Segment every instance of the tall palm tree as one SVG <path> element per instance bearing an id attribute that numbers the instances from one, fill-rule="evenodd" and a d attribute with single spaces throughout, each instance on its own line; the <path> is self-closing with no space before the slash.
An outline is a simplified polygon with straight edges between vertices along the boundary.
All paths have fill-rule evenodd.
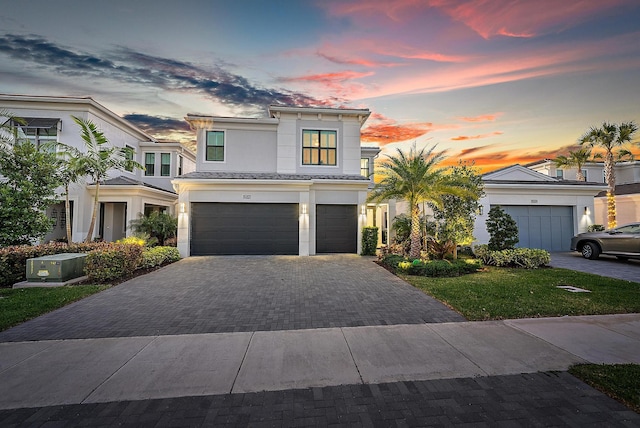
<path id="1" fill-rule="evenodd" d="M 582 171 L 582 167 L 587 163 L 593 160 L 591 155 L 593 150 L 589 147 L 582 147 L 575 151 L 569 151 L 568 156 L 560 155 L 553 160 L 554 163 L 557 168 L 577 168 L 577 172 L 576 177 L 577 181 L 586 181 L 585 177 Z"/>
<path id="2" fill-rule="evenodd" d="M 438 168 L 438 164 L 445 159 L 444 152 L 434 152 L 435 146 L 418 150 L 415 143 L 407 154 L 398 148 L 396 156 L 389 156 L 389 160 L 381 165 L 381 181 L 375 185 L 369 196 L 369 201 L 381 201 L 391 199 L 397 199 L 406 200 L 409 204 L 411 212 L 411 244 L 409 257 L 416 259 L 420 256 L 421 243 L 420 236 L 420 202 L 430 202 L 438 206 L 442 206 L 442 196 L 448 194 L 463 196 L 467 194 L 466 187 L 446 173 L 446 168 Z"/>
<path id="3" fill-rule="evenodd" d="M 66 233 L 68 245 L 72 243 L 71 216 L 69 193 L 69 188 L 71 183 L 76 183 L 83 179 L 85 172 L 82 168 L 82 166 L 78 161 L 83 155 L 82 151 L 74 147 L 58 142 L 56 145 L 56 153 L 58 157 L 58 164 L 59 172 L 58 174 L 64 184 L 65 203 Z"/>
<path id="4" fill-rule="evenodd" d="M 612 228 L 616 226 L 615 185 L 615 176 L 614 167 L 616 160 L 620 160 L 625 156 L 631 155 L 631 151 L 621 148 L 621 146 L 632 140 L 633 135 L 638 129 L 635 123 L 632 121 L 621 123 L 620 125 L 604 122 L 601 127 L 593 127 L 582 136 L 578 141 L 582 145 L 587 145 L 590 147 L 604 149 L 605 153 L 604 158 L 604 164 L 605 180 L 608 186 L 607 194 L 608 216 L 608 227 Z M 616 148 L 620 148 L 617 154 L 613 154 Z"/>
<path id="5" fill-rule="evenodd" d="M 104 134 L 92 121 L 72 116 L 73 120 L 81 127 L 81 136 L 85 144 L 86 151 L 76 150 L 69 159 L 69 164 L 74 172 L 82 176 L 86 175 L 90 177 L 95 184 L 95 191 L 91 221 L 87 235 L 84 241 L 89 242 L 92 238 L 98 210 L 99 202 L 99 194 L 100 182 L 108 177 L 109 172 L 115 169 L 122 171 L 133 168 L 145 169 L 138 163 L 127 158 L 127 154 L 131 153 L 131 149 L 114 147 L 109 145 L 109 141 Z"/>

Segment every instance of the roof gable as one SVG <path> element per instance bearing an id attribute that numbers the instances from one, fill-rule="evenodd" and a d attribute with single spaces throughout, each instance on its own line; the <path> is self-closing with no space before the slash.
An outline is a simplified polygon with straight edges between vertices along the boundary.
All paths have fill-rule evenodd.
<path id="1" fill-rule="evenodd" d="M 519 164 L 516 164 L 491 172 L 482 175 L 482 179 L 485 181 L 490 180 L 504 180 L 515 181 L 538 182 L 553 182 L 558 181 L 557 179 L 530 169 Z"/>

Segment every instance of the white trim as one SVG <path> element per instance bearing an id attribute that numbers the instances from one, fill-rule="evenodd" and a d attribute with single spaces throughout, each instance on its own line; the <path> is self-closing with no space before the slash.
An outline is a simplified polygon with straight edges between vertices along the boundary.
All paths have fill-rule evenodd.
<path id="1" fill-rule="evenodd" d="M 205 130 L 204 128 L 203 149 L 202 160 L 203 164 L 226 164 L 228 156 L 227 149 L 227 129 L 207 128 Z M 223 132 L 223 160 L 221 161 L 211 160 L 207 160 L 207 141 L 209 132 Z"/>

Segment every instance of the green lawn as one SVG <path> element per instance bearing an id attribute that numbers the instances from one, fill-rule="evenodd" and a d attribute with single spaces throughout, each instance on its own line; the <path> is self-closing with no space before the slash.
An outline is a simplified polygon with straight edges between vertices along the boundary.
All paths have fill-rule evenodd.
<path id="1" fill-rule="evenodd" d="M 461 313 L 469 320 L 495 320 L 534 317 L 628 313 L 640 313 L 640 283 L 607 278 L 560 268 L 522 269 L 487 267 L 484 271 L 454 278 L 436 278 L 402 275 L 403 279 Z M 569 285 L 589 290 L 592 293 L 573 293 L 555 287 L 559 285 Z"/>
<path id="2" fill-rule="evenodd" d="M 109 288 L 109 286 L 87 285 L 81 286 L 69 286 L 44 288 L 46 287 L 10 289 L 4 289 L 0 288 L 0 331 L 61 307 L 90 295 Z"/>
<path id="3" fill-rule="evenodd" d="M 636 412 L 640 413 L 640 365 L 636 364 L 622 364 L 608 365 L 582 364 L 571 367 L 569 372 L 593 387 L 601 391 L 611 397 L 623 403 Z"/>

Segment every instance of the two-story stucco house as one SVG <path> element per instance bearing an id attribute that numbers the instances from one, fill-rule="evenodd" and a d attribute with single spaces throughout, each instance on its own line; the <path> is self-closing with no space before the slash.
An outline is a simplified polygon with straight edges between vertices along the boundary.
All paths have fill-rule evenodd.
<path id="1" fill-rule="evenodd" d="M 367 192 L 372 180 L 373 161 L 379 149 L 361 149 L 360 131 L 371 112 L 367 109 L 314 108 L 270 105 L 267 118 L 220 117 L 190 114 L 185 118 L 197 134 L 197 151 L 196 170 L 172 180 L 179 197 L 179 212 L 178 247 L 182 256 L 221 254 L 276 254 L 311 255 L 322 253 L 355 253 L 361 250 L 361 228 L 367 224 Z"/>
<path id="2" fill-rule="evenodd" d="M 114 241 L 130 234 L 129 222 L 137 218 L 139 214 L 157 210 L 175 213 L 177 202 L 177 196 L 171 183 L 172 179 L 181 174 L 185 174 L 195 169 L 195 154 L 178 143 L 161 143 L 132 124 L 89 97 L 64 97 L 9 95 L 0 95 L 0 107 L 16 117 L 22 118 L 25 123 L 16 123 L 21 137 L 30 139 L 37 145 L 52 141 L 60 142 L 82 150 L 84 146 L 79 127 L 71 116 L 91 120 L 105 134 L 111 145 L 118 147 L 131 147 L 135 153 L 134 160 L 145 166 L 147 170 L 112 171 L 109 178 L 100 185 L 99 195 L 100 209 L 93 236 L 109 241 Z M 72 221 L 72 241 L 81 241 L 86 235 L 89 228 L 96 186 L 87 179 L 70 186 L 71 218 L 67 220 L 63 201 L 47 208 L 47 215 L 53 220 L 54 226 L 51 232 L 43 238 L 43 242 L 66 238 L 66 221 Z M 58 193 L 63 194 L 62 187 Z"/>

